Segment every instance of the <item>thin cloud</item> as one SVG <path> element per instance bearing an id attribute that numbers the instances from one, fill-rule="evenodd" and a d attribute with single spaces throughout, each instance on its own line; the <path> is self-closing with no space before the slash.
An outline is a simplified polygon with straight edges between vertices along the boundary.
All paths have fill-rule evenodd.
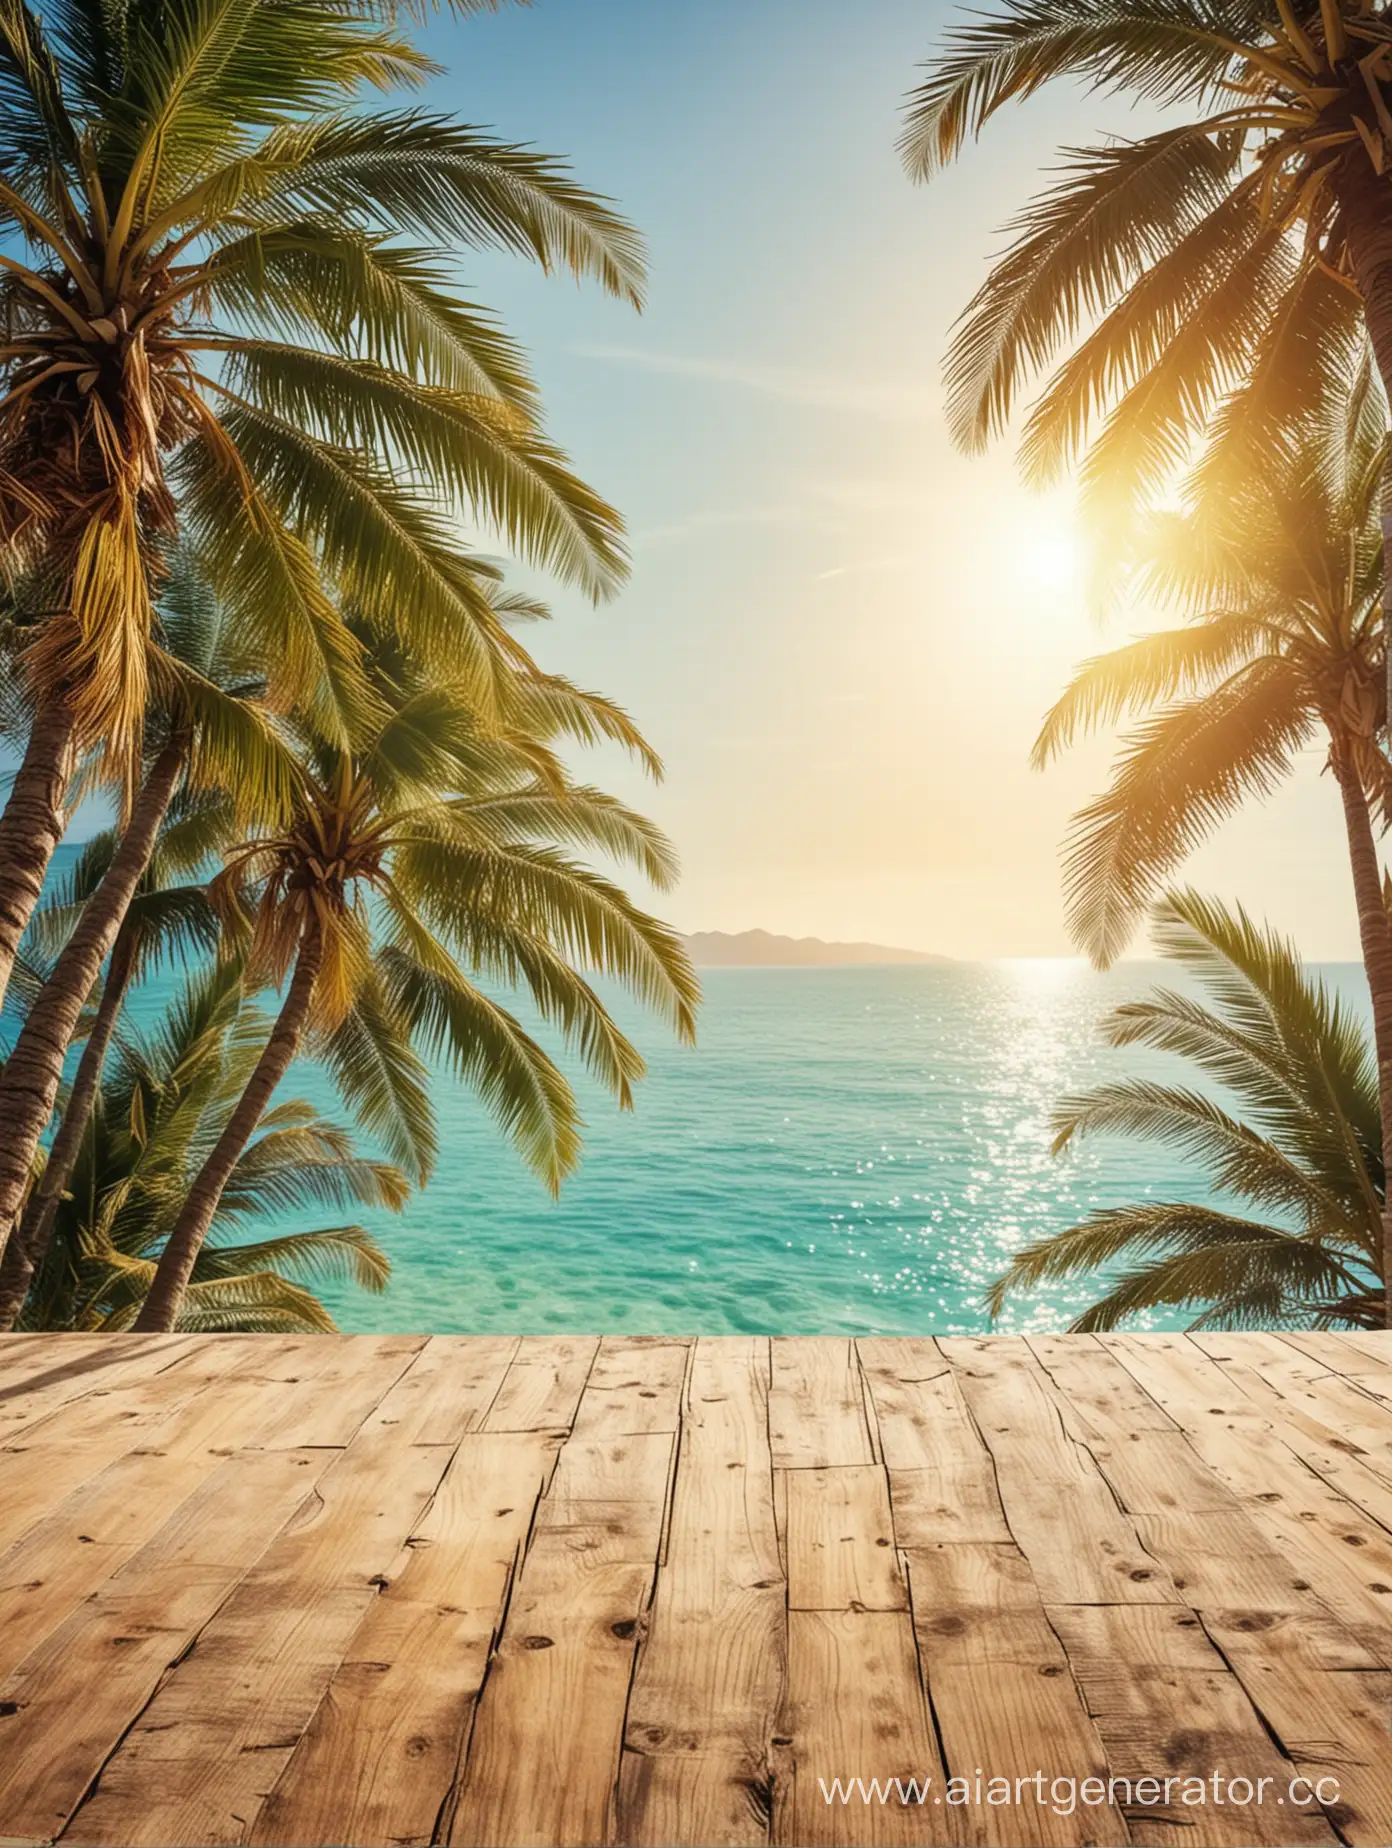
<path id="1" fill-rule="evenodd" d="M 631 536 L 631 543 L 646 545 L 683 540 L 706 532 L 734 527 L 799 524 L 811 517 L 808 508 L 795 506 L 770 506 L 728 510 L 695 511 L 672 521 L 659 524 L 636 531 Z"/>
<path id="2" fill-rule="evenodd" d="M 710 358 L 685 357 L 621 345 L 584 344 L 572 349 L 580 356 L 649 373 L 731 386 L 788 403 L 898 422 L 918 422 L 933 413 L 936 401 L 933 394 L 888 383 L 844 379 L 830 375 Z"/>

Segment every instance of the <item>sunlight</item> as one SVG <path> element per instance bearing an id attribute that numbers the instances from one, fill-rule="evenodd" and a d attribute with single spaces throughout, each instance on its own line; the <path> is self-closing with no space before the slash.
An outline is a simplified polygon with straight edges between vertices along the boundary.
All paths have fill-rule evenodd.
<path id="1" fill-rule="evenodd" d="M 1035 992 L 1046 992 L 1062 987 L 1087 968 L 1086 958 L 1078 956 L 1030 957 L 1000 959 L 998 966 L 1011 976 L 1020 986 Z"/>
<path id="2" fill-rule="evenodd" d="M 1025 548 L 1022 562 L 1031 580 L 1039 586 L 1058 591 L 1081 591 L 1084 573 L 1084 562 L 1081 542 L 1070 524 L 1053 523 Z"/>
<path id="3" fill-rule="evenodd" d="M 1065 607 L 1076 601 L 1081 606 L 1085 595 L 1086 563 L 1084 543 L 1065 505 L 1034 505 L 1013 522 L 1007 556 L 1009 573 L 1016 586 L 1044 595 L 1050 604 Z"/>
<path id="4" fill-rule="evenodd" d="M 1051 590 L 1076 590 L 1083 579 L 1083 553 L 1078 536 L 1069 526 L 1049 534 L 1033 551 L 1033 568 L 1041 584 L 1048 584 Z"/>

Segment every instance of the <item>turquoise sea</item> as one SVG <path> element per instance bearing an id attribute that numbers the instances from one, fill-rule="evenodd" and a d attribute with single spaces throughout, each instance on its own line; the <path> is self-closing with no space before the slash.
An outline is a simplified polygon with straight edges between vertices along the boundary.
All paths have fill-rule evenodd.
<path id="1" fill-rule="evenodd" d="M 586 1088 L 586 1159 L 556 1205 L 524 1170 L 469 1095 L 443 1076 L 438 1091 L 442 1154 L 433 1183 L 400 1214 L 372 1222 L 395 1264 L 389 1292 L 377 1298 L 343 1286 L 324 1290 L 341 1327 L 355 1331 L 975 1332 L 986 1326 L 979 1295 L 1013 1250 L 1102 1206 L 1148 1197 L 1203 1197 L 1202 1177 L 1172 1156 L 1134 1143 L 1097 1143 L 1057 1161 L 1049 1155 L 1049 1114 L 1059 1096 L 1113 1073 L 1167 1070 L 1159 1056 L 1106 1049 L 1096 1028 L 1106 1009 L 1175 975 L 1157 965 L 1128 964 L 1102 977 L 1074 962 L 1029 961 L 995 965 L 707 970 L 698 1049 L 679 1049 L 622 1002 L 615 1004 L 651 1061 L 630 1116 Z M 1001 1327 L 1060 1328 L 1090 1296 L 1084 1284 L 1022 1300 Z M 286 1088 L 335 1107 L 328 1081 L 310 1066 L 294 1073 Z M 1357 966 L 1326 966 L 1324 976 L 1356 1001 L 1362 977 Z M 153 988 L 139 996 L 138 1012 L 153 1011 L 162 995 Z"/>

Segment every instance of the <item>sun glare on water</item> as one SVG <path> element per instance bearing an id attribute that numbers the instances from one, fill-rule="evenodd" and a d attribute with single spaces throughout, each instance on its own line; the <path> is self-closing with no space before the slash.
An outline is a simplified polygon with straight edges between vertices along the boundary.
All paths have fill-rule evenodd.
<path id="1" fill-rule="evenodd" d="M 1079 956 L 1006 958 L 1000 960 L 998 966 L 1009 974 L 1019 987 L 1035 992 L 1047 992 L 1067 985 L 1087 969 L 1086 959 Z"/>

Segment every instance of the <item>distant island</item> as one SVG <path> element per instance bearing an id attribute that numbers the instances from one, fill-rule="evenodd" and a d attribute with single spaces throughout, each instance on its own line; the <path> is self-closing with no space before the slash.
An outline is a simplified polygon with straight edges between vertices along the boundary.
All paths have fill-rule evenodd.
<path id="1" fill-rule="evenodd" d="M 695 933 L 684 939 L 693 962 L 700 966 L 794 966 L 880 964 L 947 964 L 953 959 L 924 952 L 869 943 L 828 942 L 814 937 L 797 938 L 775 935 L 760 929 L 731 934 L 717 931 Z"/>

